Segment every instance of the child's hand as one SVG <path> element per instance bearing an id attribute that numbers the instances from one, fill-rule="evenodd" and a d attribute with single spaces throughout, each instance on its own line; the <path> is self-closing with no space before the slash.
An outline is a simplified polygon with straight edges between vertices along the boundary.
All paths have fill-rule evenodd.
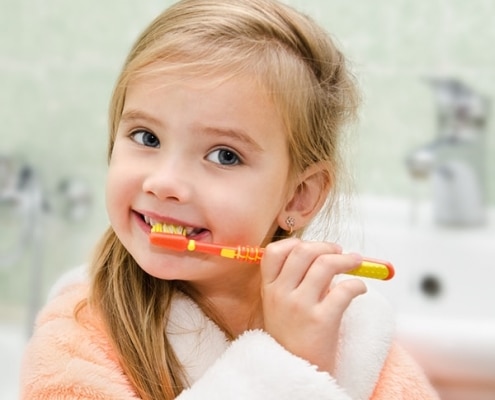
<path id="1" fill-rule="evenodd" d="M 267 247 L 261 264 L 262 280 L 262 296 L 265 330 L 289 351 L 319 367 L 320 371 L 334 372 L 340 323 L 344 312 L 355 297 L 366 292 L 366 286 L 361 280 L 355 279 L 344 280 L 336 285 L 330 290 L 330 283 L 336 274 L 343 273 L 358 267 L 362 261 L 358 255 L 342 255 L 340 247 L 336 244 L 319 242 L 304 242 L 295 238 L 272 243 Z"/>

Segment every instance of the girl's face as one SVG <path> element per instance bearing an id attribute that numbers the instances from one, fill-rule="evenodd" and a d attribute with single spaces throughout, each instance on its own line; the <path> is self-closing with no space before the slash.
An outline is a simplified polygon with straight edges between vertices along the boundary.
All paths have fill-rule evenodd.
<path id="1" fill-rule="evenodd" d="M 187 237 L 197 241 L 214 242 L 231 245 L 266 245 L 283 219 L 282 214 L 287 203 L 289 162 L 284 124 L 274 105 L 263 89 L 248 77 L 238 77 L 224 81 L 201 78 L 189 78 L 161 73 L 147 75 L 131 82 L 127 91 L 123 113 L 117 133 L 110 163 L 107 186 L 107 207 L 111 223 L 118 237 L 144 271 L 157 278 L 186 280 L 198 284 L 210 283 L 232 285 L 237 278 L 239 284 L 247 278 L 258 274 L 258 267 L 199 253 L 179 253 L 149 245 L 150 222 L 155 221 L 187 229 Z"/>

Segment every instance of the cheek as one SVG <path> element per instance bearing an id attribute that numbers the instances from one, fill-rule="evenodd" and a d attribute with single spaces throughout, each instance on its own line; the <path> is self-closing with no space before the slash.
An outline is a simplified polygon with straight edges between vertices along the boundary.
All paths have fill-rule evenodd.
<path id="1" fill-rule="evenodd" d="M 111 164 L 107 173 L 106 190 L 106 206 L 109 217 L 112 224 L 116 223 L 115 218 L 123 212 L 127 212 L 130 206 L 130 201 L 133 191 L 132 175 L 123 170 L 117 165 Z"/>
<path id="2" fill-rule="evenodd" d="M 228 239 L 237 242 L 236 244 L 256 245 L 266 242 L 267 236 L 271 237 L 276 229 L 276 221 L 279 214 L 283 208 L 283 202 L 281 197 L 281 193 L 283 189 L 280 184 L 275 187 L 273 186 L 265 190 L 258 187 L 254 190 L 243 191 L 240 187 L 236 189 L 232 188 L 232 194 L 229 196 L 215 196 L 215 199 L 210 197 L 207 203 L 211 205 L 215 204 L 214 214 L 212 216 L 223 225 L 222 230 Z"/>
<path id="3" fill-rule="evenodd" d="M 116 217 L 118 214 L 118 207 L 119 203 L 115 200 L 119 197 L 118 190 L 118 186 L 113 178 L 112 180 L 110 171 L 107 177 L 106 190 L 106 194 L 105 201 L 107 213 L 111 224 L 113 226 L 117 225 L 118 220 Z"/>

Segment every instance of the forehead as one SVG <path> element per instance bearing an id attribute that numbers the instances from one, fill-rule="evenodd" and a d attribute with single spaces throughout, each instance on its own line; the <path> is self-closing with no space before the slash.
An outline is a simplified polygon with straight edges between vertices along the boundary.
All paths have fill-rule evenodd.
<path id="1" fill-rule="evenodd" d="M 153 95 L 158 95 L 166 98 L 169 95 L 181 93 L 196 96 L 209 96 L 210 103 L 219 102 L 224 99 L 227 105 L 233 103 L 251 105 L 259 104 L 260 111 L 266 107 L 277 109 L 275 100 L 266 88 L 259 80 L 256 75 L 247 73 L 237 74 L 228 71 L 218 70 L 200 73 L 187 67 L 180 69 L 175 65 L 171 65 L 167 63 L 155 63 L 131 75 L 126 84 L 124 105 L 137 96 L 143 96 L 150 95 L 150 102 L 154 100 Z M 278 112 L 272 116 L 277 117 Z"/>
<path id="2" fill-rule="evenodd" d="M 184 121 L 198 125 L 202 124 L 226 131 L 231 130 L 244 130 L 256 136 L 265 135 L 273 138 L 277 136 L 286 142 L 286 128 L 283 120 L 272 98 L 266 89 L 253 75 L 245 74 L 236 75 L 228 74 L 218 74 L 194 75 L 189 72 L 184 73 L 158 65 L 147 69 L 135 76 L 128 83 L 122 117 L 144 112 L 156 118 L 166 115 L 172 109 L 177 114 L 184 113 Z"/>

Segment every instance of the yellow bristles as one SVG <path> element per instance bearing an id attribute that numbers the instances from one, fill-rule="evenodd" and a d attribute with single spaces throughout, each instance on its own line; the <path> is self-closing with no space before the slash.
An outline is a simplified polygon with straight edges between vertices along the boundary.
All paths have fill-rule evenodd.
<path id="1" fill-rule="evenodd" d="M 151 229 L 151 232 L 174 234 L 186 236 L 186 229 L 183 227 L 170 224 L 154 223 Z"/>

